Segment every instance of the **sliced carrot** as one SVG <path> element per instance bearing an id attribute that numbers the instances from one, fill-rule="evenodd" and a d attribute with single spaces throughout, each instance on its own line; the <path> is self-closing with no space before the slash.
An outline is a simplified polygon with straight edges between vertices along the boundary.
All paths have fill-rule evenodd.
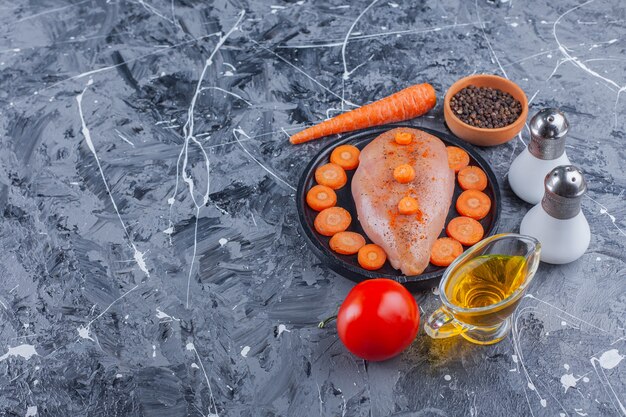
<path id="1" fill-rule="evenodd" d="M 347 181 L 347 176 L 343 168 L 336 164 L 332 163 L 328 163 L 316 169 L 315 174 L 315 178 L 318 184 L 327 186 L 335 190 L 339 189 L 345 185 Z"/>
<path id="2" fill-rule="evenodd" d="M 358 252 L 360 248 L 364 246 L 366 242 L 364 237 L 358 233 L 346 231 L 342 232 L 339 232 L 332 236 L 329 242 L 329 245 L 332 250 L 337 253 L 347 255 L 352 255 Z"/>
<path id="3" fill-rule="evenodd" d="M 416 214 L 419 210 L 419 206 L 418 202 L 415 198 L 408 196 L 402 198 L 398 204 L 398 209 L 400 214 L 407 215 Z"/>
<path id="4" fill-rule="evenodd" d="M 307 203 L 312 210 L 319 211 L 324 210 L 324 209 L 335 206 L 337 201 L 337 196 L 335 192 L 329 187 L 322 185 L 314 185 L 308 192 L 306 198 Z"/>
<path id="5" fill-rule="evenodd" d="M 463 216 L 470 217 L 476 220 L 479 220 L 483 218 L 489 213 L 491 206 L 491 199 L 484 193 L 477 190 L 466 190 L 460 194 L 456 202 L 456 206 L 457 212 Z"/>
<path id="6" fill-rule="evenodd" d="M 458 172 L 469 164 L 470 159 L 468 153 L 464 150 L 458 147 L 453 146 L 449 146 L 445 149 L 447 150 L 449 167 L 456 172 Z"/>
<path id="7" fill-rule="evenodd" d="M 459 171 L 457 179 L 460 186 L 463 190 L 474 190 L 483 191 L 487 187 L 488 183 L 487 177 L 483 170 L 476 166 L 467 166 Z"/>
<path id="8" fill-rule="evenodd" d="M 397 166 L 394 170 L 393 175 L 395 180 L 403 184 L 411 182 L 415 177 L 415 172 L 412 166 L 408 164 L 404 164 Z"/>
<path id="9" fill-rule="evenodd" d="M 396 122 L 407 120 L 423 115 L 432 109 L 436 103 L 436 93 L 432 85 L 425 83 L 411 86 L 375 102 L 365 105 L 322 122 L 297 133 L 290 137 L 290 143 L 299 144 L 326 136 Z"/>
<path id="10" fill-rule="evenodd" d="M 336 164 L 340 166 L 345 170 L 352 170 L 358 167 L 359 161 L 360 150 L 356 147 L 352 145 L 340 145 L 332 151 L 330 158 L 330 162 Z"/>
<path id="11" fill-rule="evenodd" d="M 377 270 L 381 268 L 384 264 L 386 260 L 386 254 L 383 249 L 379 246 L 374 244 L 367 244 L 360 248 L 358 252 L 358 262 L 361 267 L 367 270 Z"/>
<path id="12" fill-rule="evenodd" d="M 480 241 L 484 234 L 484 230 L 481 224 L 477 220 L 467 217 L 456 217 L 449 222 L 446 228 L 446 233 L 449 237 L 458 241 L 463 245 L 470 246 Z"/>
<path id="13" fill-rule="evenodd" d="M 325 236 L 332 236 L 337 233 L 344 231 L 349 227 L 352 220 L 349 212 L 341 207 L 331 207 L 321 211 L 316 217 L 314 221 L 314 226 L 317 232 Z"/>
<path id="14" fill-rule="evenodd" d="M 430 261 L 433 265 L 445 267 L 450 265 L 458 256 L 462 254 L 463 250 L 461 243 L 453 239 L 444 237 L 436 240 L 431 250 Z"/>
<path id="15" fill-rule="evenodd" d="M 401 145 L 406 145 L 410 144 L 413 140 L 415 136 L 411 133 L 407 132 L 399 132 L 394 135 L 395 142 Z"/>

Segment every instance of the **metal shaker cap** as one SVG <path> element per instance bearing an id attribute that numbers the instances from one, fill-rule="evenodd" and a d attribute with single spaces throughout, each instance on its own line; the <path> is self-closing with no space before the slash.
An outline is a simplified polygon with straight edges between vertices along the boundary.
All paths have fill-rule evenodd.
<path id="1" fill-rule="evenodd" d="M 533 116 L 530 122 L 531 141 L 528 147 L 530 153 L 536 157 L 543 160 L 551 160 L 560 157 L 565 151 L 565 137 L 569 128 L 569 123 L 563 112 L 555 108 L 548 108 L 543 109 Z"/>
<path id="2" fill-rule="evenodd" d="M 544 210 L 551 216 L 558 219 L 567 219 L 575 217 L 580 211 L 582 197 L 587 192 L 587 186 L 580 169 L 573 165 L 563 165 L 555 168 L 545 177 L 545 192 L 541 203 Z"/>

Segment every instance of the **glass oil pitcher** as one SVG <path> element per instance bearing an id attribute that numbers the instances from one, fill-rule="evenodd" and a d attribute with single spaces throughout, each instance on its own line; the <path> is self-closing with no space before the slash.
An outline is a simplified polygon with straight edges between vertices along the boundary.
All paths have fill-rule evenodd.
<path id="1" fill-rule="evenodd" d="M 439 285 L 440 297 L 443 305 L 431 315 L 425 324 L 425 331 L 431 338 L 444 338 L 460 335 L 470 342 L 483 345 L 496 343 L 504 339 L 511 329 L 512 320 L 511 316 L 525 293 L 538 267 L 540 256 L 540 243 L 532 237 L 517 234 L 505 233 L 486 238 L 469 249 L 454 261 L 445 272 Z"/>

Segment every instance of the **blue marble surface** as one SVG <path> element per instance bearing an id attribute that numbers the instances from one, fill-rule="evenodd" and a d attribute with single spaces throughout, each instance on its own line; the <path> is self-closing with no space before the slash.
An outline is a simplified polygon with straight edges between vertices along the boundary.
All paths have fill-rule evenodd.
<path id="1" fill-rule="evenodd" d="M 2 1 L 0 10 L 0 416 L 28 416 L 626 416 L 626 264 L 626 147 L 626 8 L 621 0 L 561 1 L 407 1 L 87 0 L 79 1 Z M 417 82 L 432 82 L 441 98 L 449 85 L 462 76 L 484 72 L 507 76 L 526 90 L 532 113 L 545 106 L 561 107 L 572 123 L 566 152 L 584 171 L 590 190 L 582 205 L 593 234 L 589 251 L 577 262 L 563 266 L 542 265 L 515 316 L 513 334 L 499 345 L 478 348 L 460 339 L 433 341 L 421 331 L 413 345 L 399 357 L 383 363 L 367 363 L 349 354 L 338 340 L 334 328 L 318 330 L 315 323 L 335 310 L 354 283 L 327 270 L 307 249 L 297 221 L 293 191 L 303 166 L 328 140 L 295 147 L 287 144 L 287 135 L 334 114 L 377 99 Z M 528 129 L 506 145 L 480 150 L 504 179 L 511 161 L 528 144 Z M 503 179 L 503 230 L 516 231 L 528 206 L 514 196 Z M 445 131 L 440 103 L 431 113 L 412 123 Z M 415 293 L 424 315 L 439 305 L 436 292 Z"/>

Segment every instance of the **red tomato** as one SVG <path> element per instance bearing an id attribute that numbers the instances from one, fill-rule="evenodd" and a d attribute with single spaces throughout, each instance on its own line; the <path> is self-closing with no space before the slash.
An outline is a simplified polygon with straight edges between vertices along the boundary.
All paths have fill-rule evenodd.
<path id="1" fill-rule="evenodd" d="M 412 295 L 400 284 L 392 280 L 379 278 L 365 281 L 355 286 L 346 297 L 339 310 L 337 318 L 338 335 L 348 350 L 357 356 L 370 361 L 381 361 L 394 357 L 400 353 L 412 343 L 419 329 L 419 309 Z"/>

